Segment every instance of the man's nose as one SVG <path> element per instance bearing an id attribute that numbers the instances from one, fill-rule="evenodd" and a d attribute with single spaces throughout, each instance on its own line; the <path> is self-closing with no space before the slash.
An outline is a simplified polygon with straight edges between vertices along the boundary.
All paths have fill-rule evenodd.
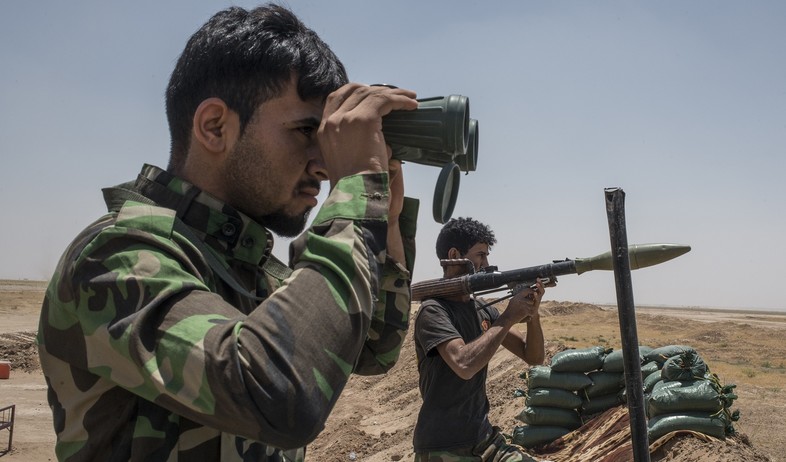
<path id="1" fill-rule="evenodd" d="M 319 181 L 327 181 L 329 178 L 327 169 L 321 151 L 317 145 L 308 150 L 308 157 L 306 169 L 308 174 L 319 179 Z"/>

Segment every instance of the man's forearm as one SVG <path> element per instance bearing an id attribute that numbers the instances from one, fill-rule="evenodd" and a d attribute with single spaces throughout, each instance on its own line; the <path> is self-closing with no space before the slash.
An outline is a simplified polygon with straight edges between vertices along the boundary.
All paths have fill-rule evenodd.
<path id="1" fill-rule="evenodd" d="M 451 366 L 458 375 L 466 380 L 470 378 L 485 367 L 486 367 L 508 334 L 515 321 L 503 313 L 491 327 L 479 337 L 468 343 L 461 345 L 459 344 L 447 345 L 453 348 L 446 352 L 452 357 Z"/>
<path id="2" fill-rule="evenodd" d="M 395 223 L 389 222 L 387 239 L 388 249 L 382 272 L 380 288 L 375 304 L 368 336 L 353 372 L 363 375 L 373 375 L 385 373 L 396 363 L 409 326 L 411 302 L 410 289 L 415 256 L 415 238 L 417 217 L 419 202 L 415 199 L 405 197 L 402 211 Z M 396 246 L 400 251 L 390 250 Z"/>
<path id="3" fill-rule="evenodd" d="M 544 341 L 544 337 L 539 314 L 531 318 L 527 323 L 526 347 L 524 360 L 531 365 L 542 364 L 545 358 Z"/>

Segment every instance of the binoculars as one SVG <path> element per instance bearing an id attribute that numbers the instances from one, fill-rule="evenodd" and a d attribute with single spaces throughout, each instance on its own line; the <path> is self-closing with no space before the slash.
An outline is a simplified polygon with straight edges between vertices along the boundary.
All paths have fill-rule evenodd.
<path id="1" fill-rule="evenodd" d="M 458 193 L 460 180 L 460 171 L 476 171 L 478 142 L 478 121 L 469 117 L 469 102 L 467 97 L 459 95 L 450 95 L 445 97 L 435 97 L 418 99 L 418 108 L 411 111 L 393 111 L 382 118 L 382 131 L 387 144 L 391 146 L 394 159 L 432 166 L 441 167 L 434 194 L 433 205 L 433 218 L 439 223 L 445 223 L 452 215 Z"/>

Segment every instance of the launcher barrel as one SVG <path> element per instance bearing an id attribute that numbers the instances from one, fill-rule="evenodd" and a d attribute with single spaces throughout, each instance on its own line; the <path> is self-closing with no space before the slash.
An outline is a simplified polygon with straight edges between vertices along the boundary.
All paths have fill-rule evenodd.
<path id="1" fill-rule="evenodd" d="M 448 279 L 432 279 L 412 284 L 412 301 L 420 301 L 430 298 L 441 298 L 472 294 L 476 292 L 497 289 L 514 284 L 534 282 L 538 278 L 550 278 L 554 280 L 559 276 L 570 274 L 581 274 L 588 271 L 599 270 L 613 271 L 612 256 L 610 251 L 588 258 L 567 259 L 542 265 L 505 271 L 481 272 Z M 689 245 L 660 243 L 658 244 L 649 244 L 629 245 L 628 250 L 631 270 L 638 269 L 662 263 L 680 256 L 691 250 Z"/>

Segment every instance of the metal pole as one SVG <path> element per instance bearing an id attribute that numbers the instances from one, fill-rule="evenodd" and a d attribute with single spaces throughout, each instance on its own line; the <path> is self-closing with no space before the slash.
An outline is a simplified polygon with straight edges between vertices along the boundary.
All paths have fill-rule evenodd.
<path id="1" fill-rule="evenodd" d="M 623 358 L 628 410 L 629 412 L 634 462 L 650 462 L 646 415 L 644 404 L 644 393 L 641 369 L 630 268 L 624 209 L 624 191 L 619 188 L 605 188 L 606 205 L 610 236 L 612 260 L 615 279 Z"/>

